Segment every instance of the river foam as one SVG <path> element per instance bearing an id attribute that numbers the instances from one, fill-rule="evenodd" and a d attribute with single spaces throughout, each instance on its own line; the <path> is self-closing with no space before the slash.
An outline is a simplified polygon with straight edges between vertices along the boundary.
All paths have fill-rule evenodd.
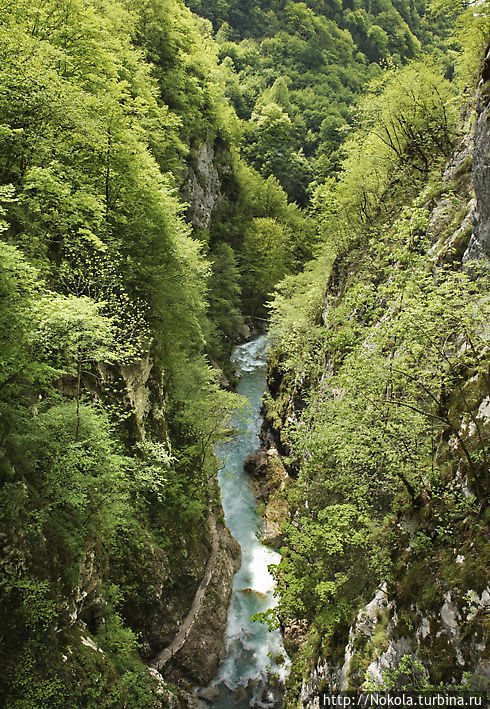
<path id="1" fill-rule="evenodd" d="M 213 705 L 216 709 L 277 708 L 281 706 L 280 695 L 272 686 L 271 676 L 275 676 L 280 683 L 285 681 L 290 663 L 283 646 L 281 634 L 278 630 L 270 631 L 262 623 L 251 621 L 251 616 L 259 612 L 265 612 L 276 605 L 277 600 L 274 596 L 274 579 L 268 569 L 269 565 L 278 563 L 281 555 L 260 543 L 263 529 L 262 522 L 256 508 L 256 502 L 248 477 L 242 468 L 245 458 L 260 447 L 259 434 L 262 421 L 260 415 L 262 397 L 266 389 L 266 338 L 262 336 L 235 349 L 232 358 L 240 378 L 237 391 L 248 399 L 251 408 L 245 417 L 237 415 L 234 422 L 238 431 L 231 441 L 217 447 L 216 454 L 221 463 L 219 478 L 223 508 L 227 525 L 242 549 L 242 565 L 235 575 L 227 628 L 227 654 L 212 685 L 220 691 L 220 696 Z"/>

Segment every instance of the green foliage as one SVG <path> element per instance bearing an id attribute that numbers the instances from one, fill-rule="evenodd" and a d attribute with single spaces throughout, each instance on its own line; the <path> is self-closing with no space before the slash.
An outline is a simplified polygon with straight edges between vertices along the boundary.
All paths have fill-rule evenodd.
<path id="1" fill-rule="evenodd" d="M 230 353 L 232 344 L 240 337 L 244 330 L 244 321 L 240 310 L 241 298 L 240 275 L 234 249 L 228 244 L 220 241 L 214 248 L 212 254 L 212 269 L 209 280 L 209 310 L 212 323 L 212 330 L 208 335 L 207 340 L 211 355 L 219 362 L 224 362 Z"/>
<path id="2" fill-rule="evenodd" d="M 212 251 L 226 242 L 231 245 L 236 255 L 240 278 L 239 284 L 242 295 L 242 307 L 247 314 L 264 316 L 263 303 L 277 284 L 278 280 L 288 273 L 297 273 L 312 256 L 318 238 L 316 226 L 312 218 L 296 205 L 288 202 L 287 196 L 276 178 L 271 175 L 265 180 L 241 161 L 236 166 L 236 193 L 231 200 L 223 200 L 213 213 L 210 238 Z M 228 328 L 232 327 L 235 316 L 231 307 Z M 210 301 L 215 302 L 214 285 L 211 281 Z M 277 252 L 267 251 L 267 244 L 273 245 Z M 231 279 L 235 279 L 235 274 L 231 268 L 229 274 Z M 223 319 L 222 332 L 225 325 Z M 231 299 L 231 294 L 226 297 Z"/>
<path id="3" fill-rule="evenodd" d="M 158 604 L 189 601 L 196 563 L 202 561 L 204 519 L 215 494 L 213 444 L 227 436 L 238 397 L 219 388 L 219 373 L 207 363 L 206 352 L 221 363 L 244 328 L 241 306 L 256 317 L 280 280 L 280 291 L 272 306 L 276 360 L 293 388 L 272 413 L 279 420 L 293 414 L 283 434 L 300 473 L 289 497 L 293 516 L 285 532 L 288 548 L 276 572 L 283 596 L 278 613 L 319 618 L 320 627 L 335 634 L 390 566 L 387 555 L 372 553 L 392 500 L 419 502 L 424 494 L 444 495 L 445 487 L 432 448 L 443 432 L 465 457 L 476 498 L 485 490 L 486 438 L 467 400 L 460 374 L 471 370 L 483 382 L 486 299 L 474 310 L 476 284 L 463 276 L 427 274 L 419 258 L 427 248 L 427 211 L 417 201 L 398 213 L 388 231 L 393 243 L 364 228 L 390 206 L 396 173 L 415 190 L 427 177 L 429 156 L 445 157 L 452 142 L 451 89 L 439 69 L 420 62 L 382 73 L 381 61 L 403 64 L 418 54 L 421 42 L 443 49 L 444 21 L 430 30 L 421 5 L 359 2 L 355 5 L 287 2 L 281 10 L 268 2 L 192 4 L 221 28 L 214 41 L 210 23 L 193 15 L 180 0 L 69 0 L 2 2 L 0 19 L 0 539 L 2 546 L 0 585 L 2 700 L 11 707 L 72 706 L 143 707 L 162 703 L 139 657 L 139 642 L 155 645 L 146 622 Z M 213 148 L 220 184 L 210 226 L 195 239 L 176 190 L 198 164 L 204 143 Z M 372 280 L 353 276 L 344 299 L 325 301 L 325 273 L 335 274 L 335 255 L 361 237 L 376 265 Z M 447 415 L 435 407 L 443 389 L 457 389 L 462 398 Z M 485 444 L 470 447 L 459 433 L 459 418 L 477 429 Z M 437 518 L 436 532 L 442 544 L 458 523 Z M 353 116 L 351 106 L 372 78 L 370 93 Z M 357 120 L 360 129 L 344 144 L 348 126 Z M 351 570 L 361 569 L 364 581 L 354 588 Z M 332 367 L 329 377 L 320 380 L 326 356 Z M 296 397 L 301 397 L 302 415 L 295 416 Z M 413 552 L 422 554 L 423 538 Z"/>
<path id="4" fill-rule="evenodd" d="M 405 494 L 417 510 L 427 495 L 436 507 L 439 489 L 445 489 L 442 461 L 437 458 L 438 441 L 447 436 L 466 467 L 477 497 L 483 495 L 489 483 L 484 464 L 488 454 L 488 434 L 477 419 L 464 387 L 464 377 L 485 367 L 480 354 L 487 346 L 484 324 L 490 313 L 483 283 L 477 284 L 465 274 L 441 271 L 436 279 L 425 271 L 423 260 L 411 258 L 411 272 L 391 267 L 389 280 L 375 290 L 368 281 L 352 284 L 340 302 L 329 306 L 322 331 L 311 322 L 309 332 L 312 350 L 302 355 L 297 336 L 305 343 L 301 330 L 290 325 L 295 311 L 282 295 L 275 300 L 273 333 L 280 334 L 275 346 L 293 349 L 295 340 L 303 378 L 311 383 L 306 405 L 300 416 L 283 428 L 283 439 L 294 452 L 294 461 L 301 474 L 289 494 L 294 523 L 285 528 L 287 547 L 277 573 L 282 586 L 281 607 L 284 614 L 311 619 L 324 611 L 327 596 L 334 600 L 327 613 L 334 613 L 335 622 L 347 621 L 363 594 L 363 584 L 367 584 L 367 592 L 389 572 L 390 560 L 379 547 L 375 529 L 382 526 L 385 512 Z M 329 520 L 326 530 L 330 536 L 336 528 L 340 501 L 361 515 L 368 514 L 357 543 L 354 522 L 339 527 L 338 540 L 325 539 L 324 518 Z M 478 437 L 473 449 L 460 430 L 462 413 L 444 409 L 444 391 L 455 391 L 462 399 L 463 421 L 471 421 Z M 438 525 L 433 521 L 439 543 L 452 538 L 455 528 Z M 297 359 L 282 359 L 280 365 L 287 374 L 292 370 L 298 382 Z M 405 217 L 398 222 L 408 253 L 412 247 Z M 305 311 L 305 301 L 295 293 L 293 304 Z M 353 593 L 353 606 L 343 611 L 349 593 Z M 330 364 L 330 373 L 321 372 L 324 357 Z M 353 558 L 345 544 L 355 546 Z M 414 214 L 426 224 L 425 214 Z M 414 539 L 414 555 L 419 547 Z M 307 555 L 311 543 L 315 551 Z M 403 257 L 397 263 L 404 269 Z"/>
<path id="5" fill-rule="evenodd" d="M 37 347 L 37 356 L 41 359 L 45 358 L 58 367 L 64 374 L 75 374 L 77 368 L 92 362 L 106 361 L 110 358 L 113 339 L 110 321 L 99 313 L 104 304 L 95 303 L 87 297 L 81 297 L 57 295 L 51 295 L 40 299 L 34 306 L 34 316 L 39 325 L 32 335 L 33 344 Z"/>
<path id="6" fill-rule="evenodd" d="M 244 260 L 248 267 L 246 271 L 247 296 L 254 299 L 256 306 L 261 304 L 271 294 L 275 284 L 279 282 L 286 273 L 286 236 L 282 227 L 275 220 L 268 218 L 257 218 L 252 223 L 245 234 L 243 249 Z"/>
<path id="7" fill-rule="evenodd" d="M 219 389 L 218 378 L 204 356 L 207 335 L 219 351 L 222 332 L 232 338 L 240 324 L 240 276 L 232 247 L 214 244 L 208 260 L 183 216 L 184 208 L 176 191 L 186 164 L 205 140 L 220 142 L 230 151 L 237 132 L 236 120 L 223 95 L 214 44 L 204 26 L 177 0 L 140 3 L 75 0 L 64 5 L 48 0 L 36 6 L 19 0 L 2 5 L 0 16 L 0 330 L 0 539 L 2 546 L 0 596 L 3 671 L 0 692 L 3 702 L 12 707 L 102 706 L 127 707 L 158 706 L 162 703 L 138 655 L 146 617 L 161 600 L 152 596 L 153 608 L 142 603 L 135 616 L 127 602 L 140 561 L 154 553 L 171 558 L 171 576 L 201 562 L 205 540 L 189 531 L 200 528 L 215 492 L 212 446 L 229 432 L 229 415 L 238 398 Z M 79 630 L 83 621 L 103 652 L 83 643 Z M 122 579 L 119 602 L 114 601 L 113 583 L 119 571 Z M 169 600 L 181 592 L 170 584 L 164 588 Z M 119 545 L 133 533 L 138 544 Z M 166 580 L 168 568 L 160 566 L 154 571 Z"/>
<path id="8" fill-rule="evenodd" d="M 359 577 L 368 537 L 369 518 L 350 504 L 334 504 L 302 517 L 296 518 L 292 524 L 284 527 L 288 545 L 283 551 L 283 558 L 276 572 L 282 612 L 297 618 L 309 618 L 312 608 L 323 608 L 322 620 L 327 631 L 339 623 L 348 621 L 354 611 L 359 589 L 353 594 L 348 584 L 350 568 L 356 567 Z"/>
<path id="9" fill-rule="evenodd" d="M 455 110 L 450 100 L 454 95 L 454 90 L 444 77 L 441 68 L 424 60 L 411 63 L 401 70 L 389 70 L 370 84 L 369 91 L 360 104 L 358 111 L 359 130 L 345 145 L 346 155 L 338 189 L 339 210 L 348 214 L 347 219 L 355 225 L 356 221 L 368 222 L 376 216 L 379 209 L 386 209 L 387 193 L 396 170 L 399 182 L 419 180 L 421 185 L 437 159 L 447 157 L 454 139 Z"/>
<path id="10" fill-rule="evenodd" d="M 456 60 L 457 77 L 462 89 L 466 90 L 478 81 L 485 55 L 485 50 L 488 44 L 489 22 L 488 6 L 486 2 L 480 3 L 476 9 L 466 3 L 452 0 L 431 0 L 429 7 L 431 15 L 435 18 L 446 17 L 451 18 L 454 28 L 452 32 L 456 45 L 461 50 Z"/>
<path id="11" fill-rule="evenodd" d="M 39 292 L 39 284 L 36 271 L 26 263 L 18 249 L 10 245 L 0 242 L 0 338 L 2 354 L 2 368 L 0 374 L 0 383 L 3 394 L 3 402 L 12 401 L 19 395 L 18 379 L 25 375 L 29 380 L 46 375 L 45 368 L 31 358 L 28 345 L 28 334 L 32 324 L 32 311 L 33 301 Z"/>
<path id="12" fill-rule="evenodd" d="M 478 545 L 477 557 L 484 553 L 478 534 L 478 509 L 484 509 L 490 482 L 487 471 L 489 432 L 477 409 L 488 394 L 488 272 L 477 267 L 471 274 L 462 271 L 456 258 L 449 267 L 437 263 L 432 251 L 426 184 L 438 181 L 455 136 L 454 88 L 443 76 L 444 69 L 426 60 L 413 62 L 400 69 L 391 68 L 373 82 L 357 110 L 358 128 L 344 145 L 346 155 L 338 178 L 315 187 L 310 208 L 318 223 L 318 255 L 301 274 L 283 279 L 271 304 L 272 368 L 271 384 L 273 395 L 267 399 L 267 415 L 288 454 L 287 462 L 294 479 L 287 492 L 291 518 L 284 526 L 283 558 L 275 571 L 281 596 L 275 614 L 281 622 L 302 620 L 309 629 L 309 638 L 294 661 L 304 676 L 320 655 L 333 665 L 359 608 L 370 600 L 383 581 L 404 611 L 398 622 L 413 621 L 413 603 L 432 610 L 442 604 L 441 577 L 449 588 L 464 585 L 460 571 L 444 560 L 464 539 Z M 385 679 L 389 687 L 427 688 L 449 676 L 447 657 L 442 649 L 426 670 L 406 657 Z M 352 664 L 360 681 L 369 661 L 358 652 Z M 458 479 L 464 474 L 471 492 L 463 503 Z M 407 515 L 416 530 L 405 529 Z M 375 643 L 385 642 L 381 632 Z"/>
<path id="13" fill-rule="evenodd" d="M 427 671 L 424 667 L 415 657 L 408 655 L 403 655 L 396 668 L 383 671 L 383 679 L 380 683 L 367 679 L 362 687 L 368 691 L 414 691 L 418 690 L 423 691 L 437 691 L 437 689 L 442 689 L 431 684 L 429 680 Z"/>
<path id="14" fill-rule="evenodd" d="M 343 143 L 352 121 L 351 109 L 370 80 L 381 74 L 381 68 L 387 64 L 399 66 L 418 56 L 423 46 L 426 51 L 433 49 L 450 64 L 444 39 L 449 23 L 443 14 L 429 18 L 422 2 L 410 7 L 405 3 L 380 2 L 370 3 L 361 0 L 355 3 L 286 2 L 281 8 L 267 0 L 250 0 L 245 5 L 232 0 L 215 5 L 204 0 L 188 0 L 192 10 L 211 19 L 217 35 L 227 94 L 240 118 L 246 121 L 242 149 L 243 156 L 265 177 L 273 174 L 293 200 L 304 207 L 310 199 L 310 181 L 336 174 L 343 156 Z"/>

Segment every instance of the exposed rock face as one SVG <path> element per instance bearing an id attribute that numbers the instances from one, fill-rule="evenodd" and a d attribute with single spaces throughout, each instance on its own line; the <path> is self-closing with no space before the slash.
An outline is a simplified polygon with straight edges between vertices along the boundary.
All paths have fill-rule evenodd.
<path id="1" fill-rule="evenodd" d="M 473 112 L 473 106 L 467 105 L 462 120 L 466 128 L 464 135 L 460 139 L 448 161 L 441 180 L 442 193 L 435 204 L 430 203 L 425 206 L 430 210 L 430 218 L 426 234 L 432 245 L 428 253 L 431 259 L 438 263 L 449 263 L 457 261 L 480 258 L 474 255 L 470 256 L 472 239 L 472 231 L 475 218 L 476 203 L 471 172 L 474 147 L 474 137 L 471 128 Z"/>
<path id="2" fill-rule="evenodd" d="M 213 574 L 199 612 L 183 647 L 174 657 L 169 665 L 173 669 L 167 674 L 173 679 L 184 677 L 197 684 L 207 685 L 216 674 L 219 664 L 226 654 L 226 625 L 228 608 L 231 596 L 234 573 L 239 569 L 241 561 L 241 552 L 239 544 L 233 538 L 226 527 L 222 527 L 218 529 L 220 546 Z"/>
<path id="3" fill-rule="evenodd" d="M 98 616 L 103 614 L 103 604 L 100 592 L 100 587 L 101 581 L 107 571 L 107 560 L 102 561 L 96 553 L 95 549 L 89 549 L 80 564 L 80 569 L 79 584 L 75 589 L 75 594 L 69 601 L 69 617 L 71 623 L 75 623 L 80 619 L 91 625 L 96 621 Z"/>
<path id="4" fill-rule="evenodd" d="M 474 687 L 488 687 L 490 680 L 490 659 L 485 648 L 484 618 L 490 610 L 490 589 L 486 589 L 480 594 L 470 591 L 465 594 L 449 592 L 445 594 L 443 604 L 431 613 L 423 612 L 414 604 L 409 611 L 414 624 L 409 637 L 399 633 L 399 611 L 394 600 L 389 598 L 385 585 L 378 590 L 371 602 L 361 609 L 350 631 L 342 662 L 334 666 L 320 661 L 307 680 L 303 681 L 301 692 L 302 705 L 303 709 L 314 709 L 316 697 L 321 688 L 327 691 L 342 691 L 362 685 L 366 676 L 372 683 L 382 685 L 386 671 L 395 669 L 403 656 L 409 656 L 418 662 L 417 670 L 422 674 L 432 648 L 444 645 L 448 647 L 448 662 L 454 664 L 455 676 L 461 668 L 472 668 Z M 474 657 L 480 658 L 474 668 Z M 472 632 L 467 632 L 470 625 Z"/>
<path id="5" fill-rule="evenodd" d="M 128 365 L 121 365 L 120 370 L 126 386 L 126 397 L 130 406 L 134 413 L 136 424 L 142 437 L 144 437 L 144 420 L 151 410 L 150 397 L 150 391 L 148 386 L 148 382 L 153 366 L 153 362 L 148 354 L 141 360 Z"/>
<path id="6" fill-rule="evenodd" d="M 163 706 L 167 709 L 203 709 L 206 705 L 187 691 L 180 689 L 178 694 L 168 689 L 168 685 L 165 681 L 160 673 L 155 669 L 150 667 L 148 671 L 156 683 L 156 694 L 161 696 L 164 703 Z"/>
<path id="7" fill-rule="evenodd" d="M 184 176 L 182 190 L 183 198 L 189 205 L 187 215 L 189 220 L 195 228 L 204 229 L 209 228 L 213 210 L 222 198 L 222 173 L 230 169 L 225 160 L 223 165 L 218 167 L 219 160 L 217 158 L 215 145 L 208 141 L 199 148 L 195 159 Z"/>
<path id="8" fill-rule="evenodd" d="M 203 689 L 198 692 L 198 697 L 212 703 L 217 700 L 221 692 L 215 688 L 208 687 L 208 688 Z"/>
<path id="9" fill-rule="evenodd" d="M 474 141 L 474 148 L 472 174 L 476 198 L 476 210 L 474 216 L 474 228 L 469 245 L 464 257 L 465 262 L 471 260 L 482 258 L 490 259 L 490 183 L 489 179 L 490 167 L 490 49 L 486 56 L 483 73 L 479 88 L 479 98 L 477 110 L 479 114 Z"/>
<path id="10" fill-rule="evenodd" d="M 163 550 L 155 546 L 149 541 L 147 549 L 141 555 L 141 583 L 138 578 L 129 577 L 133 582 L 137 591 L 125 604 L 125 614 L 129 619 L 134 617 L 134 623 L 141 635 L 143 652 L 146 658 L 151 658 L 155 652 L 170 643 L 178 629 L 178 624 L 184 619 L 194 592 L 198 586 L 207 560 L 207 551 L 206 547 L 196 551 L 182 569 L 190 591 L 184 596 L 173 591 L 173 570 L 166 554 Z"/>
<path id="11" fill-rule="evenodd" d="M 268 461 L 266 451 L 262 449 L 260 449 L 246 457 L 244 464 L 244 468 L 247 473 L 257 478 L 260 477 L 262 478 L 266 476 L 267 472 L 267 463 Z"/>
<path id="12" fill-rule="evenodd" d="M 264 534 L 262 539 L 263 543 L 278 548 L 282 545 L 283 538 L 281 528 L 282 523 L 287 517 L 288 508 L 284 493 L 287 482 L 288 476 L 276 447 L 271 447 L 266 450 L 262 449 L 248 456 L 244 463 L 244 468 L 252 477 L 257 499 L 263 506 L 262 514 L 265 525 Z"/>
<path id="13" fill-rule="evenodd" d="M 97 368 L 98 374 L 103 385 L 103 391 L 99 385 L 93 385 L 93 377 L 87 377 L 83 385 L 91 392 L 95 399 L 103 397 L 110 398 L 112 404 L 124 407 L 129 415 L 126 424 L 128 436 L 135 441 L 141 441 L 145 439 L 147 425 L 154 431 L 154 437 L 168 445 L 166 414 L 166 393 L 164 387 L 164 374 L 161 367 L 156 366 L 152 355 L 148 352 L 139 359 L 132 362 L 128 365 L 121 364 L 112 366 L 98 363 Z"/>

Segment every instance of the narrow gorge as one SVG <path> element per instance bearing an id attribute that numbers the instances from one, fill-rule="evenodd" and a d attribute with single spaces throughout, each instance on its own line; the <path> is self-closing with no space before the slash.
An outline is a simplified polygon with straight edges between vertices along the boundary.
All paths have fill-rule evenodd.
<path id="1" fill-rule="evenodd" d="M 260 446 L 259 433 L 261 424 L 260 409 L 266 385 L 266 336 L 261 337 L 235 349 L 232 357 L 239 379 L 237 390 L 249 402 L 247 408 L 237 413 L 233 422 L 239 432 L 230 442 L 220 445 L 216 453 L 221 466 L 219 478 L 226 525 L 242 548 L 242 562 L 239 571 L 235 574 L 227 627 L 227 654 L 212 685 L 219 691 L 219 697 L 212 705 L 221 709 L 231 707 L 273 707 L 279 704 L 290 661 L 284 651 L 279 630 L 269 632 L 265 626 L 252 618 L 259 613 L 265 613 L 275 605 L 274 580 L 268 570 L 269 564 L 277 564 L 280 558 L 279 554 L 261 543 L 262 527 L 251 483 L 243 468 L 244 460 Z"/>
<path id="2" fill-rule="evenodd" d="M 353 691 L 482 692 L 490 689 L 490 278 L 490 2 L 469 3 L 452 0 L 89 0 L 0 1 L 0 661 L 0 706 L 10 709 L 315 709 L 323 692 Z"/>

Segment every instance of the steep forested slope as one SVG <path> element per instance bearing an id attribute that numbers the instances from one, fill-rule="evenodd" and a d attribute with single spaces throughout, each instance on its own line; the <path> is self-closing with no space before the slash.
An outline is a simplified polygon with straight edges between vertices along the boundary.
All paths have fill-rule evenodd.
<path id="1" fill-rule="evenodd" d="M 304 206 L 311 195 L 312 184 L 336 172 L 343 156 L 341 146 L 355 118 L 352 108 L 368 81 L 382 73 L 382 68 L 390 64 L 399 65 L 427 50 L 436 52 L 451 73 L 451 57 L 443 40 L 447 26 L 445 19 L 428 17 L 424 3 L 392 2 L 381 0 L 374 2 L 238 2 L 209 3 L 204 0 L 189 0 L 189 7 L 199 14 L 210 18 L 217 33 L 219 52 L 227 82 L 226 90 L 240 118 L 248 121 L 241 147 L 243 155 L 263 176 L 274 175 L 292 199 Z"/>
<path id="2" fill-rule="evenodd" d="M 451 682 L 453 668 L 475 670 L 475 647 L 487 654 L 482 602 L 487 560 L 487 278 L 475 265 L 462 271 L 460 262 L 488 252 L 483 216 L 471 240 L 469 161 L 455 84 L 450 83 L 455 57 L 444 37 L 452 3 L 439 2 L 443 14 L 428 22 L 422 3 L 228 3 L 189 5 L 211 21 L 193 15 L 180 0 L 44 0 L 0 2 L 0 529 L 1 701 L 10 708 L 192 706 L 192 697 L 168 684 L 208 683 L 222 654 L 225 614 L 239 552 L 222 524 L 211 446 L 228 432 L 228 413 L 238 399 L 219 385 L 233 343 L 249 334 L 277 283 L 286 277 L 272 308 L 273 364 L 268 415 L 292 478 L 281 512 L 289 505 L 283 561 L 277 572 L 282 598 L 278 611 L 296 651 L 290 700 L 319 658 L 325 681 L 336 681 L 350 627 L 360 607 L 385 583 L 374 634 L 366 645 L 352 628 L 349 680 L 358 685 L 368 664 L 390 649 L 403 656 L 414 628 L 438 628 L 438 617 L 465 613 L 457 644 L 447 634 L 416 646 L 433 682 Z M 187 640 L 185 658 L 152 675 L 144 665 L 174 638 L 204 575 L 211 549 L 217 565 L 199 622 Z M 479 133 L 479 214 L 485 216 L 485 121 Z M 472 13 L 470 35 L 479 51 L 488 31 L 485 13 Z M 419 55 L 423 43 L 433 55 L 400 67 Z M 370 94 L 359 100 L 369 78 Z"/>
<path id="3" fill-rule="evenodd" d="M 283 625 L 294 660 L 288 706 L 299 706 L 299 691 L 307 707 L 320 689 L 373 688 L 488 687 L 490 675 L 488 611 L 490 562 L 488 448 L 489 444 L 488 275 L 486 224 L 488 145 L 486 63 L 480 90 L 473 170 L 474 99 L 467 96 L 461 110 L 441 67 L 424 60 L 385 74 L 360 103 L 360 127 L 344 147 L 347 155 L 337 182 L 327 182 L 318 192 L 317 213 L 326 238 L 319 257 L 299 276 L 284 280 L 272 305 L 273 354 L 267 415 L 288 471 L 284 495 L 290 509 L 284 527 L 283 559 L 276 572 L 281 596 L 277 618 Z M 488 29 L 486 14 L 466 15 L 465 37 L 481 40 L 466 48 L 464 71 L 482 60 Z"/>
<path id="4" fill-rule="evenodd" d="M 138 637 L 148 658 L 170 638 L 189 603 L 207 558 L 207 533 L 197 534 L 215 492 L 207 486 L 209 445 L 228 403 L 203 355 L 208 264 L 185 223 L 175 189 L 186 153 L 211 130 L 227 132 L 196 51 L 197 29 L 180 5 L 181 23 L 165 28 L 172 85 L 193 85 L 201 100 L 184 91 L 201 118 L 186 126 L 178 97 L 162 101 L 163 91 L 139 48 L 145 18 L 121 3 L 11 3 L 3 5 L 0 85 L 2 241 L 1 275 L 2 611 L 2 704 L 10 706 L 149 706 L 154 700 L 154 684 L 138 657 Z"/>
<path id="5" fill-rule="evenodd" d="M 266 183 L 240 162 L 235 149 L 236 119 L 224 96 L 213 40 L 204 34 L 181 2 L 41 2 L 35 5 L 20 0 L 2 4 L 0 59 L 1 373 L 0 378 L 1 566 L 2 705 L 25 707 L 110 706 L 154 706 L 167 703 L 139 658 L 149 660 L 173 638 L 201 580 L 211 547 L 212 513 L 219 517 L 212 444 L 222 436 L 234 395 L 220 390 L 218 370 L 210 366 L 206 352 L 225 362 L 232 344 L 244 329 L 236 251 L 247 255 L 247 269 L 262 273 L 260 245 L 254 243 L 262 222 L 283 240 L 290 223 L 307 224 L 273 179 Z M 238 551 L 219 522 L 220 546 L 207 613 L 208 653 L 185 673 L 195 681 L 209 681 L 222 654 L 225 613 Z M 251 236 L 225 230 L 232 210 Z M 297 257 L 292 243 L 276 277 L 282 276 Z M 219 203 L 222 212 L 211 228 L 211 215 Z M 262 296 L 255 292 L 259 305 L 273 284 L 266 282 Z M 260 191 L 263 204 L 250 205 Z"/>

